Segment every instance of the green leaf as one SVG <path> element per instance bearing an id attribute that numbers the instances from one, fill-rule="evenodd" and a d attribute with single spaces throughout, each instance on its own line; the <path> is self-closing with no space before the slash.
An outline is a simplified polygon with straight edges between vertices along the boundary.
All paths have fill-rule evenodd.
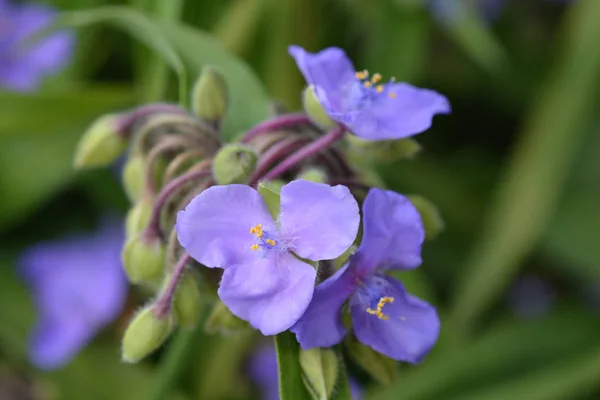
<path id="1" fill-rule="evenodd" d="M 376 381 L 382 384 L 388 385 L 392 383 L 397 375 L 398 363 L 392 359 L 374 351 L 371 347 L 364 345 L 354 338 L 348 340 L 348 352 L 353 361 L 358 365 Z"/>
<path id="2" fill-rule="evenodd" d="M 571 164 L 584 132 L 585 125 L 594 114 L 597 78 L 600 71 L 600 53 L 596 51 L 600 28 L 597 22 L 600 17 L 600 1 L 580 1 L 572 4 L 567 15 L 561 57 L 545 84 L 541 85 L 542 90 L 531 110 L 512 158 L 500 183 L 490 211 L 488 222 L 468 261 L 463 278 L 455 290 L 456 297 L 449 325 L 458 333 L 467 334 L 477 318 L 489 307 L 504 290 L 526 257 L 533 249 L 553 212 Z"/>
<path id="3" fill-rule="evenodd" d="M 293 334 L 289 330 L 274 336 L 275 344 L 277 355 L 279 382 L 279 394 L 281 400 L 307 400 L 311 398 L 306 389 L 303 382 L 301 369 L 299 361 L 299 346 Z"/>
<path id="4" fill-rule="evenodd" d="M 308 389 L 314 400 L 326 400 L 330 398 L 337 381 L 339 373 L 338 359 L 334 351 L 330 349 L 315 348 L 308 350 L 300 350 L 299 361 L 302 371 L 302 377 L 306 387 Z"/>

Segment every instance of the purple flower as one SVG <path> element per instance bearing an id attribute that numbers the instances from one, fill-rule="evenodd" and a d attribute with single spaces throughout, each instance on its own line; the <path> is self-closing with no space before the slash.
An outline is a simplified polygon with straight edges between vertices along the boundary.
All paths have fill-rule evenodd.
<path id="1" fill-rule="evenodd" d="M 418 267 L 421 262 L 421 247 L 424 237 L 423 225 L 417 210 L 405 197 L 390 191 L 371 188 L 363 205 L 363 237 L 361 245 L 349 263 L 316 288 L 312 301 L 302 318 L 291 328 L 303 349 L 318 347 L 328 347 L 340 342 L 346 333 L 340 312 L 348 297 L 354 333 L 360 342 L 393 359 L 415 363 L 419 362 L 429 351 L 437 340 L 440 328 L 439 318 L 434 307 L 422 300 L 407 293 L 401 282 L 383 274 L 386 269 L 410 269 Z"/>
<path id="2" fill-rule="evenodd" d="M 278 369 L 275 348 L 272 346 L 262 346 L 255 352 L 250 361 L 249 368 L 249 375 L 251 380 L 258 386 L 261 391 L 263 400 L 279 400 L 279 388 Z M 354 380 L 350 379 L 349 382 L 353 400 L 359 400 L 362 396 L 362 388 Z"/>
<path id="3" fill-rule="evenodd" d="M 54 11 L 48 7 L 41 5 L 27 4 L 29 5 L 11 4 L 6 0 L 0 0 L 0 86 L 15 91 L 31 91 L 37 88 L 44 76 L 56 72 L 65 66 L 71 55 L 74 43 L 74 38 L 71 32 L 63 31 L 55 33 L 30 45 L 27 40 L 52 23 L 56 15 Z"/>
<path id="4" fill-rule="evenodd" d="M 347 188 L 298 180 L 285 185 L 281 190 L 281 212 L 277 224 L 273 219 L 261 195 L 251 187 L 243 185 L 216 186 L 208 189 L 192 200 L 184 211 L 179 212 L 176 227 L 180 243 L 195 260 L 209 268 L 224 268 L 224 272 L 218 292 L 220 298 L 236 316 L 248 321 L 265 335 L 277 334 L 291 327 L 304 312 L 312 297 L 316 273 L 314 267 L 297 257 L 314 261 L 334 259 L 342 254 L 354 241 L 358 229 L 359 215 L 357 204 Z"/>
<path id="5" fill-rule="evenodd" d="M 518 279 L 508 293 L 507 299 L 509 307 L 522 319 L 533 319 L 542 317 L 548 314 L 554 306 L 556 294 L 551 286 L 539 276 L 532 274 L 527 274 Z"/>
<path id="6" fill-rule="evenodd" d="M 307 52 L 298 46 L 290 46 L 289 51 L 309 85 L 313 85 L 318 99 L 330 118 L 342 124 L 359 137 L 370 140 L 400 139 L 423 132 L 431 126 L 433 116 L 440 113 L 445 114 L 450 112 L 450 107 L 446 98 L 434 91 L 418 88 L 406 83 L 396 83 L 393 79 L 387 83 L 381 83 L 382 75 L 374 74 L 370 77 L 367 71 L 356 71 L 351 61 L 342 49 L 332 47 L 315 54 Z"/>
<path id="7" fill-rule="evenodd" d="M 99 330 L 116 318 L 122 309 L 126 295 L 127 284 L 120 262 L 120 252 L 123 241 L 122 225 L 109 221 L 94 235 L 81 235 L 68 237 L 55 241 L 36 244 L 25 251 L 19 261 L 20 271 L 33 292 L 39 317 L 30 339 L 29 351 L 32 362 L 37 366 L 44 369 L 56 368 L 66 363 L 79 352 Z"/>

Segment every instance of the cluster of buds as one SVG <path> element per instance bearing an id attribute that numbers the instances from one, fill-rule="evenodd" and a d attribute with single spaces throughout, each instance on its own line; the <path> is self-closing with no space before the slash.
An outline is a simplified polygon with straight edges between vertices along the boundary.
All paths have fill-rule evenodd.
<path id="1" fill-rule="evenodd" d="M 123 359 L 130 362 L 138 361 L 159 347 L 176 327 L 193 328 L 199 323 L 203 299 L 215 298 L 220 283 L 219 296 L 204 326 L 208 332 L 224 332 L 251 325 L 266 334 L 275 334 L 291 328 L 304 348 L 327 347 L 342 339 L 343 335 L 326 344 L 312 343 L 307 328 L 315 301 L 319 302 L 319 284 L 339 277 L 340 271 L 358 269 L 354 264 L 368 251 L 359 249 L 353 261 L 351 256 L 358 248 L 354 244 L 360 220 L 356 199 L 369 203 L 372 210 L 395 206 L 422 212 L 422 220 L 417 216 L 407 230 L 414 233 L 414 251 L 419 253 L 405 268 L 419 266 L 423 224 L 430 237 L 442 228 L 436 208 L 422 198 L 415 198 L 414 206 L 401 204 L 405 198 L 396 194 L 388 201 L 384 191 L 370 192 L 369 174 L 355 160 L 369 158 L 383 160 L 412 157 L 419 149 L 418 143 L 407 137 L 427 128 L 434 113 L 448 112 L 444 97 L 420 89 L 380 85 L 381 89 L 359 93 L 353 109 L 344 114 L 335 109 L 340 104 L 323 92 L 324 85 L 316 86 L 303 66 L 311 60 L 298 59 L 297 49 L 292 52 L 310 84 L 303 94 L 304 112 L 288 114 L 273 105 L 273 117 L 240 134 L 237 141 L 224 144 L 220 130 L 228 108 L 228 89 L 225 79 L 217 70 L 207 67 L 193 87 L 191 111 L 172 104 L 153 104 L 99 118 L 83 137 L 76 152 L 75 167 L 82 168 L 105 166 L 119 159 L 128 148 L 127 158 L 122 171 L 124 188 L 132 203 L 126 222 L 126 241 L 122 254 L 123 265 L 130 282 L 144 286 L 154 293 L 153 299 L 131 321 L 123 339 Z M 244 302 L 223 288 L 225 284 L 242 287 L 244 273 L 231 272 L 245 262 L 258 262 L 257 269 L 288 262 L 284 268 L 295 268 L 294 263 L 304 263 L 304 276 L 297 275 L 305 287 L 302 306 L 289 305 L 292 316 L 284 315 L 263 323 L 256 312 L 248 309 L 254 301 Z M 361 278 L 373 283 L 373 290 L 356 288 L 356 294 L 348 293 L 339 301 L 359 302 L 365 317 L 388 321 L 386 312 L 394 297 L 382 297 L 373 303 L 377 285 L 385 281 L 373 273 L 390 267 L 384 259 Z M 223 222 L 217 215 L 220 201 L 255 209 L 262 222 L 250 226 L 243 239 L 237 237 L 236 227 L 231 228 L 231 244 L 223 244 L 228 227 L 209 227 Z M 385 129 L 376 131 L 380 116 L 370 110 L 379 95 L 388 102 L 416 95 L 415 117 L 396 128 L 393 116 L 385 115 Z M 306 217 L 296 213 L 299 205 L 308 211 L 307 218 L 313 218 L 310 239 L 287 235 L 301 231 Z M 311 195 L 327 211 L 330 215 L 322 221 L 310 210 Z M 293 289 L 294 283 L 289 277 L 274 285 L 272 291 Z M 426 309 L 433 323 L 428 341 L 437 339 L 435 310 Z M 422 356 L 391 351 L 392 358 L 413 361 Z M 247 217 L 231 207 L 232 225 Z M 371 90 L 352 73 L 348 78 L 363 90 Z M 225 258 L 243 250 L 247 261 L 235 256 L 235 262 Z M 357 271 L 347 287 L 351 288 L 359 280 Z M 375 212 L 363 207 L 363 220 Z M 205 205 L 216 201 L 215 212 Z M 196 225 L 191 232 L 186 226 L 191 222 Z M 315 57 L 329 57 L 326 50 Z M 326 238 L 327 229 L 337 237 Z M 245 244 L 251 237 L 255 242 L 250 246 Z M 261 306 L 266 316 L 269 305 Z M 316 226 L 322 222 L 325 232 Z M 216 192 L 216 187 L 229 188 Z M 396 301 L 395 307 L 406 306 Z"/>

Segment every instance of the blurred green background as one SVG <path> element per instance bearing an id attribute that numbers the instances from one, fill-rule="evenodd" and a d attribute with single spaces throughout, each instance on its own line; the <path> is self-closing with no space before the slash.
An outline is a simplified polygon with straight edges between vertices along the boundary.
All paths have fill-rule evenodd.
<path id="1" fill-rule="evenodd" d="M 401 275 L 412 292 L 436 304 L 442 316 L 442 335 L 436 349 L 418 367 L 400 366 L 397 379 L 387 386 L 362 378 L 372 399 L 596 399 L 600 397 L 600 112 L 598 95 L 600 87 L 600 1 L 592 0 L 565 2 L 537 0 L 509 0 L 497 19 L 487 21 L 474 11 L 451 18 L 434 18 L 424 0 L 56 0 L 48 3 L 66 12 L 64 22 L 78 30 L 77 51 L 68 69 L 48 79 L 39 91 L 27 95 L 0 91 L 0 387 L 23 386 L 23 398 L 90 399 L 133 399 L 160 398 L 203 399 L 246 398 L 252 391 L 239 366 L 250 350 L 247 338 L 210 336 L 199 330 L 178 335 L 169 343 L 188 355 L 175 365 L 163 352 L 136 366 L 119 363 L 119 342 L 127 316 L 107 329 L 69 365 L 55 372 L 36 371 L 26 359 L 26 338 L 35 314 L 29 293 L 15 274 L 14 259 L 27 245 L 82 229 L 91 230 L 107 211 L 123 215 L 128 205 L 118 180 L 118 169 L 76 173 L 71 166 L 75 143 L 92 120 L 103 114 L 158 100 L 178 101 L 179 77 L 192 83 L 204 63 L 223 67 L 241 105 L 263 100 L 265 92 L 292 110 L 299 109 L 304 82 L 286 48 L 293 43 L 314 51 L 333 45 L 345 48 L 358 67 L 446 94 L 453 107 L 452 115 L 436 118 L 431 129 L 415 138 L 425 147 L 415 160 L 373 164 L 389 188 L 405 194 L 419 193 L 437 204 L 447 228 L 424 248 L 424 267 Z M 526 285 L 530 277 L 543 282 L 547 296 Z M 232 122 L 232 130 L 248 129 L 254 121 L 250 118 Z M 178 388 L 169 396 L 156 393 L 166 386 Z M 132 294 L 132 307 L 142 303 L 138 294 Z M 537 304 L 539 313 L 522 311 Z M 241 66 L 228 52 L 247 62 Z M 26 397 L 27 388 L 39 397 Z"/>

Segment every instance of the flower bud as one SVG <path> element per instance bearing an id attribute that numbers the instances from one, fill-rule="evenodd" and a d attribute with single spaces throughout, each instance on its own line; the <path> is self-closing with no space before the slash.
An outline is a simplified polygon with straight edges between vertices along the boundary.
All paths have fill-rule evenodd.
<path id="1" fill-rule="evenodd" d="M 422 219 L 426 235 L 426 239 L 429 240 L 433 239 L 444 229 L 445 225 L 437 207 L 429 200 L 419 195 L 409 195 L 408 198 L 418 211 Z"/>
<path id="2" fill-rule="evenodd" d="M 280 211 L 280 191 L 285 182 L 278 180 L 271 181 L 263 181 L 259 183 L 257 187 L 257 191 L 261 194 L 266 204 L 269 211 L 274 218 L 278 218 Z"/>
<path id="3" fill-rule="evenodd" d="M 211 66 L 204 67 L 200 76 L 194 85 L 192 92 L 192 111 L 198 116 L 204 120 L 213 123 L 217 123 L 225 116 L 228 106 L 228 89 L 227 84 L 223 76 L 219 71 Z"/>
<path id="4" fill-rule="evenodd" d="M 383 384 L 389 384 L 395 379 L 397 371 L 397 362 L 394 360 L 374 351 L 371 347 L 364 345 L 354 338 L 351 338 L 348 342 L 348 353 L 354 362 L 372 377 L 376 381 Z"/>
<path id="5" fill-rule="evenodd" d="M 311 395 L 316 400 L 325 399 L 329 399 L 334 388 L 338 377 L 339 369 L 338 361 L 336 355 L 331 349 L 319 348 L 315 348 L 310 350 L 301 350 L 299 356 L 299 361 L 302 371 L 302 378 L 306 387 Z"/>
<path id="6" fill-rule="evenodd" d="M 303 171 L 297 176 L 297 179 L 309 181 L 317 183 L 327 183 L 327 174 L 323 170 L 316 168 L 310 168 Z"/>
<path id="7" fill-rule="evenodd" d="M 303 106 L 305 111 L 312 121 L 317 125 L 324 129 L 333 128 L 336 124 L 329 116 L 324 109 L 317 96 L 316 95 L 314 86 L 310 85 L 304 90 L 303 95 Z"/>
<path id="8" fill-rule="evenodd" d="M 165 265 L 165 251 L 164 246 L 159 239 L 154 239 L 147 243 L 141 234 L 128 240 L 122 252 L 122 260 L 124 267 L 129 279 L 132 283 L 153 282 L 162 277 Z"/>
<path id="9" fill-rule="evenodd" d="M 122 171 L 122 181 L 126 193 L 131 202 L 137 202 L 141 197 L 144 189 L 146 170 L 146 164 L 143 156 L 139 155 L 132 155 L 127 161 Z"/>
<path id="10" fill-rule="evenodd" d="M 153 204 L 150 199 L 142 198 L 140 201 L 132 206 L 129 211 L 126 218 L 126 235 L 127 239 L 133 238 L 144 230 L 148 225 L 152 214 Z"/>
<path id="11" fill-rule="evenodd" d="M 233 315 L 225 305 L 221 301 L 217 301 L 214 306 L 209 316 L 206 321 L 204 328 L 206 332 L 210 334 L 221 333 L 226 334 L 246 329 L 250 326 L 246 322 Z"/>
<path id="12" fill-rule="evenodd" d="M 99 118 L 89 127 L 80 140 L 75 152 L 74 167 L 78 169 L 100 167 L 104 167 L 117 160 L 126 148 L 127 142 L 124 138 L 119 135 L 116 129 L 116 123 L 119 115 L 114 114 L 108 114 Z"/>
<path id="13" fill-rule="evenodd" d="M 251 147 L 237 143 L 233 143 L 222 147 L 217 154 L 213 162 L 213 174 L 215 179 L 218 184 L 223 185 L 235 183 L 245 183 L 250 175 L 253 171 L 258 157 L 256 153 Z"/>
<path id="14" fill-rule="evenodd" d="M 168 314 L 163 318 L 157 318 L 152 307 L 147 307 L 143 309 L 133 318 L 125 332 L 122 343 L 122 357 L 123 361 L 131 363 L 137 362 L 151 353 L 163 344 L 171 332 L 173 325 L 172 316 Z"/>
<path id="15" fill-rule="evenodd" d="M 174 299 L 174 309 L 178 324 L 182 327 L 192 329 L 198 324 L 202 310 L 202 301 L 200 292 L 193 271 L 190 270 L 185 273 L 178 285 Z"/>
<path id="16" fill-rule="evenodd" d="M 415 157 L 421 149 L 420 145 L 416 140 L 409 138 L 393 140 L 369 141 L 350 134 L 348 137 L 347 137 L 352 149 L 357 152 L 362 156 L 365 156 L 373 160 L 383 162 L 391 162 L 403 159 L 411 159 Z"/>

